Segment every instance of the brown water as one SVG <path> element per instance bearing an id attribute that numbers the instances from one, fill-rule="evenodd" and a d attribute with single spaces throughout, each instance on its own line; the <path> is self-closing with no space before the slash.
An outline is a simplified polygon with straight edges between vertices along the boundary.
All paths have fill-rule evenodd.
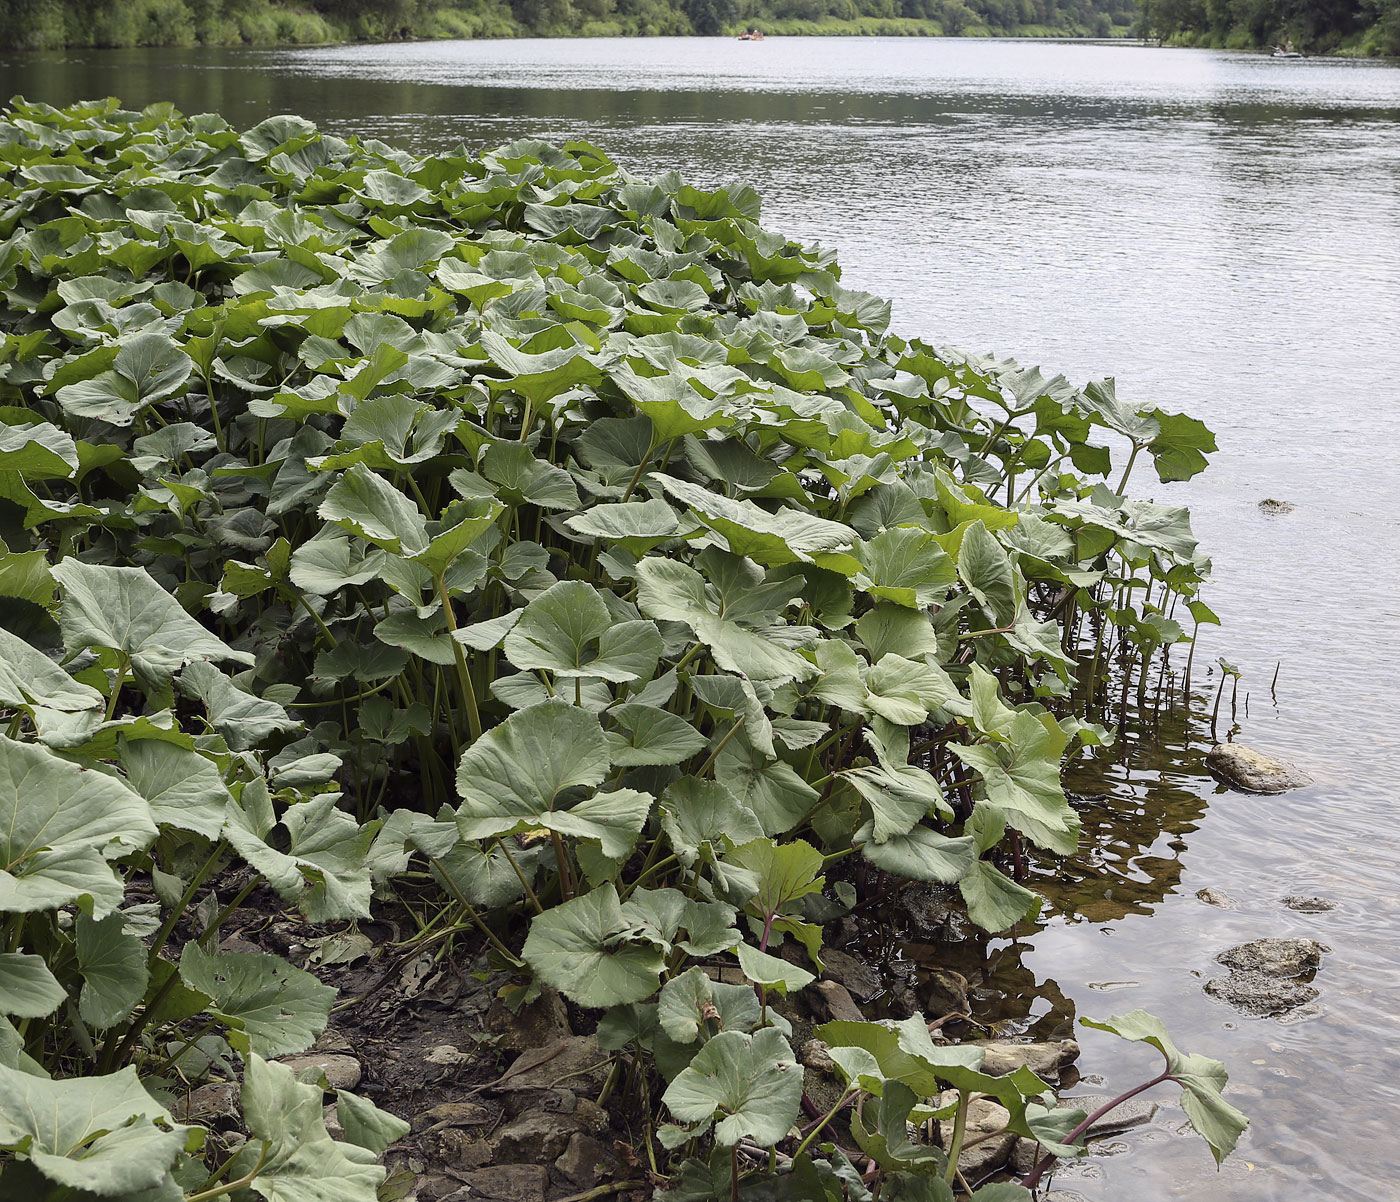
<path id="1" fill-rule="evenodd" d="M 1116 373 L 1121 393 L 1205 418 L 1220 435 L 1213 470 L 1187 486 L 1135 479 L 1142 493 L 1191 504 L 1217 573 L 1209 599 L 1226 624 L 1202 640 L 1196 671 L 1222 653 L 1242 668 L 1237 737 L 1294 759 L 1319 783 L 1273 800 L 1226 793 L 1203 771 L 1209 703 L 1137 726 L 1109 758 L 1071 768 L 1070 785 L 1089 795 L 1081 859 L 1037 877 L 1050 900 L 1044 922 L 1012 939 L 897 952 L 954 957 L 977 978 L 982 1013 L 1037 1033 L 1068 1034 L 1072 1017 L 1144 1007 L 1164 1018 L 1182 1045 L 1228 1061 L 1234 1101 L 1256 1122 L 1221 1173 L 1173 1107 L 1054 1182 L 1092 1199 L 1400 1199 L 1397 1063 L 1400 1029 L 1400 844 L 1393 832 L 1400 740 L 1393 673 L 1400 656 L 1400 436 L 1400 69 L 1392 65 L 1047 42 L 768 39 L 764 44 L 679 40 L 422 44 L 295 51 L 144 51 L 0 56 L 2 89 L 55 103 L 110 93 L 135 106 L 163 98 L 248 125 L 273 112 L 296 111 L 335 131 L 375 135 L 421 152 L 460 141 L 479 148 L 520 136 L 591 139 L 638 173 L 676 168 L 697 184 L 741 177 L 764 195 L 766 225 L 841 248 L 848 284 L 895 297 L 897 327 L 957 346 L 998 351 L 1079 377 Z M 1261 935 L 1308 935 L 1331 947 L 1318 978 L 1320 1014 L 1292 1024 L 1240 1017 L 1201 992 L 1219 949 Z M 1156 1071 L 1154 1053 L 1086 1032 L 1082 1067 L 1116 1091 Z M 1299 914 L 1278 904 L 1285 894 L 1323 894 L 1339 904 L 1329 913 Z M 1193 896 L 1206 885 L 1230 894 L 1236 908 L 1214 909 Z M 1294 512 L 1270 518 L 1257 508 L 1266 496 L 1294 503 Z"/>

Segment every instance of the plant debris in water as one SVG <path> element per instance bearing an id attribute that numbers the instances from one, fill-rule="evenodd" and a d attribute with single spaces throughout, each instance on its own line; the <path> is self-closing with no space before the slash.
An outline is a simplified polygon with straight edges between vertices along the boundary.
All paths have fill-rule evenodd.
<path id="1" fill-rule="evenodd" d="M 998 932 L 1038 912 L 1040 898 L 1013 877 L 1024 847 L 1072 856 L 1080 825 L 1058 782 L 1066 752 L 1111 736 L 1080 716 L 1108 673 L 1104 640 L 1142 658 L 1187 637 L 1167 607 L 1194 597 L 1206 573 L 1184 509 L 1126 496 L 1133 465 L 1151 463 L 1162 482 L 1193 476 L 1215 443 L 1201 423 L 1004 362 L 965 356 L 888 333 L 889 304 L 842 287 L 834 256 L 762 230 L 753 191 L 634 178 L 591 145 L 517 142 L 477 158 L 460 149 L 420 160 L 378 142 L 331 137 L 288 115 L 239 133 L 217 116 L 14 102 L 0 120 L 0 720 L 0 1140 L 6 1196 L 373 1198 L 404 1121 L 341 1089 L 337 1141 L 323 1122 L 324 1072 L 276 1059 L 307 1049 L 326 1027 L 335 991 L 280 956 L 220 935 L 257 888 L 316 928 L 326 964 L 376 951 L 350 927 L 391 903 L 407 905 L 422 976 L 458 941 L 490 952 L 494 990 L 518 1006 L 550 985 L 593 1020 L 607 1064 L 600 1097 L 633 1126 L 638 1187 L 670 1185 L 679 1197 L 738 1196 L 773 1170 L 802 1198 L 867 1197 L 877 1180 L 921 1198 L 950 1198 L 970 1095 L 996 1098 L 1011 1130 L 1056 1156 L 1082 1155 L 1086 1119 L 1032 1073 L 985 1074 L 982 1048 L 935 1045 L 921 1015 L 893 1025 L 836 1021 L 821 1031 L 845 1088 L 813 1115 L 783 1002 L 821 972 L 823 925 L 893 878 L 956 888 L 973 923 Z M 1137 1011 L 1106 1026 L 1161 1048 L 1197 1130 L 1221 1157 L 1244 1122 L 1220 1097 L 1224 1068 L 1177 1052 L 1155 1021 Z M 240 1125 L 230 1132 L 174 1122 L 169 1107 L 199 1081 L 242 1078 Z M 1103 433 L 1121 436 L 1129 457 L 1114 485 Z M 907 1136 L 937 1118 L 951 1134 L 943 1147 Z"/>

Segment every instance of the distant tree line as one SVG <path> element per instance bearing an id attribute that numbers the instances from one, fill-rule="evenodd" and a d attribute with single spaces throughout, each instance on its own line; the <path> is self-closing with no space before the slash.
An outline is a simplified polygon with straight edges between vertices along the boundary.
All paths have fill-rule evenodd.
<path id="1" fill-rule="evenodd" d="M 1340 52 L 1357 55 L 1400 55 L 1400 0 L 1139 0 L 1139 32 L 1144 36 L 1159 37 L 1177 44 L 1246 49 L 1292 46 L 1302 53 Z"/>
<path id="2" fill-rule="evenodd" d="M 0 0 L 0 47 L 29 49 L 83 46 L 294 44 L 342 41 L 529 36 L 717 35 L 755 27 L 777 32 L 947 34 L 1002 33 L 1128 36 L 1138 13 L 1133 0 Z"/>
<path id="3" fill-rule="evenodd" d="M 1400 54 L 1400 0 L 0 0 L 0 46 L 14 48 L 93 46 L 276 44 L 412 39 L 534 36 L 717 35 L 752 27 L 783 33 L 1017 34 L 1158 37 L 1181 44 L 1253 48 L 1290 41 L 1311 52 L 1338 50 L 1361 54 Z"/>

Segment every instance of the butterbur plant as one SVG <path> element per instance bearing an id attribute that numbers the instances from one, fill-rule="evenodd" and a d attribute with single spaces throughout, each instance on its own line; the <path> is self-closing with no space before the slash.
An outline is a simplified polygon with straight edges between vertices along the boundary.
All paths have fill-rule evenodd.
<path id="1" fill-rule="evenodd" d="M 342 1098 L 349 1144 L 329 1149 L 305 1090 L 269 1059 L 308 1044 L 326 1023 L 330 990 L 277 958 L 218 950 L 220 923 L 260 882 L 313 922 L 359 919 L 407 873 L 440 889 L 441 931 L 471 932 L 503 968 L 599 1013 L 598 1040 L 618 1055 L 609 1089 L 637 1107 L 649 1170 L 678 1189 L 739 1190 L 752 1147 L 820 1192 L 866 1189 L 819 1115 L 790 1137 L 804 1098 L 783 1009 L 822 969 L 823 924 L 880 890 L 923 881 L 953 891 L 982 930 L 1002 931 L 1039 912 L 1028 859 L 1076 852 L 1080 822 L 1058 783 L 1064 756 L 1113 736 L 1099 723 L 1111 663 L 1127 675 L 1187 636 L 1169 615 L 1208 575 L 1182 508 L 1126 495 L 1149 461 L 1163 483 L 1194 475 L 1214 441 L 1198 422 L 1005 362 L 969 357 L 889 333 L 889 303 L 843 287 L 834 256 L 763 231 L 752 190 L 637 179 L 591 145 L 517 142 L 476 158 L 459 149 L 423 159 L 277 116 L 241 134 L 216 117 L 98 102 L 62 110 L 16 100 L 0 121 L 0 719 L 0 802 L 12 812 L 0 896 L 7 931 L 0 1064 L 40 1092 L 80 1075 L 104 1080 L 147 1142 L 111 1158 L 144 1166 L 137 1176 L 89 1177 L 52 1159 L 68 1135 L 0 1127 L 18 1173 L 109 1196 L 151 1188 L 201 1198 L 243 1189 L 296 1200 L 298 1173 L 343 1180 L 347 1199 L 369 1191 L 396 1121 Z M 929 1111 L 938 1082 L 1015 1101 L 1017 1131 L 1047 1133 L 1039 1081 L 990 1082 L 967 1057 L 870 1023 L 831 1042 L 851 1085 L 840 1112 L 875 1167 L 953 1189 L 957 1155 L 903 1139 L 903 1119 Z M 163 1105 L 184 1070 L 208 1071 L 223 1051 L 243 1064 L 247 1145 L 222 1160 L 172 1123 Z M 226 865 L 241 866 L 234 897 L 209 898 Z M 1100 435 L 1129 445 L 1119 479 Z M 275 1130 L 265 1116 L 278 1107 L 303 1117 Z"/>

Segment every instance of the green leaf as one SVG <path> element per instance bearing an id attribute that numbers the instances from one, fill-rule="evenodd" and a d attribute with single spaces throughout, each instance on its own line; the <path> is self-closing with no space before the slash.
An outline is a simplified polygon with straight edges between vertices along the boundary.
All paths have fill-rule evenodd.
<path id="1" fill-rule="evenodd" d="M 226 837 L 242 858 L 259 871 L 284 899 L 297 901 L 311 922 L 322 922 L 368 917 L 372 884 L 367 854 L 376 830 L 373 825 L 361 827 L 353 817 L 335 808 L 340 794 L 324 793 L 310 800 L 287 807 L 280 823 L 287 833 L 285 852 L 270 846 L 242 806 L 230 806 Z M 259 782 L 244 787 L 244 806 L 250 801 L 250 790 L 266 788 Z"/>
<path id="2" fill-rule="evenodd" d="M 756 816 L 744 806 L 721 783 L 684 777 L 667 787 L 662 798 L 661 820 L 663 829 L 678 859 L 689 868 L 703 854 L 712 859 L 724 846 L 724 840 L 748 842 L 763 835 L 763 829 Z"/>
<path id="3" fill-rule="evenodd" d="M 156 823 L 199 834 L 213 842 L 224 826 L 225 810 L 232 798 L 218 768 L 206 757 L 178 745 L 155 739 L 119 739 L 121 761 L 128 783 L 149 802 L 152 818 Z"/>
<path id="4" fill-rule="evenodd" d="M 26 642 L 0 627 L 0 705 L 33 710 L 40 707 L 66 712 L 81 712 L 102 707 L 104 699 L 97 690 L 72 678 L 51 660 Z"/>
<path id="5" fill-rule="evenodd" d="M 338 525 L 394 554 L 417 555 L 429 549 L 425 520 L 414 503 L 363 464 L 354 464 L 328 492 L 318 511 L 319 516 Z"/>
<path id="6" fill-rule="evenodd" d="M 323 1096 L 319 1086 L 298 1082 L 289 1066 L 265 1060 L 256 1053 L 248 1055 L 240 1099 L 250 1142 L 231 1169 L 231 1175 L 261 1164 L 250 1188 L 272 1202 L 374 1202 L 387 1171 L 374 1163 L 375 1152 L 355 1144 L 334 1142 L 326 1129 L 322 1110 Z"/>
<path id="7" fill-rule="evenodd" d="M 753 989 L 747 985 L 728 985 L 715 982 L 698 965 L 666 982 L 661 991 L 658 1006 L 658 1019 L 668 1037 L 681 1044 L 694 1043 L 703 1029 L 710 1034 L 720 1030 L 747 1031 L 761 1023 L 761 1008 Z"/>
<path id="8" fill-rule="evenodd" d="M 189 664 L 181 674 L 180 683 L 182 691 L 199 699 L 206 707 L 210 724 L 222 735 L 233 751 L 245 751 L 263 745 L 275 735 L 292 733 L 301 729 L 301 723 L 291 717 L 281 705 L 243 691 L 225 674 L 206 661 Z"/>
<path id="9" fill-rule="evenodd" d="M 1006 552 L 979 519 L 967 528 L 963 535 L 957 559 L 958 576 L 998 626 L 1009 626 L 1014 622 L 1024 591 L 1024 584 Z"/>
<path id="10" fill-rule="evenodd" d="M 906 879 L 950 884 L 960 880 L 970 869 L 976 859 L 977 851 L 971 836 L 951 837 L 918 825 L 906 834 L 892 836 L 883 841 L 875 842 L 873 821 L 860 829 L 854 837 L 864 856 L 882 870 Z"/>
<path id="11" fill-rule="evenodd" d="M 624 916 L 615 888 L 609 883 L 533 917 L 522 955 L 539 980 L 555 988 L 582 1006 L 601 1007 L 642 1001 L 656 991 L 665 963 L 663 951 L 648 939 L 636 940 L 630 936 L 631 925 Z"/>
<path id="12" fill-rule="evenodd" d="M 688 1066 L 671 1082 L 662 1099 L 680 1123 L 707 1125 L 719 1115 L 713 1134 L 717 1145 L 731 1147 L 747 1136 L 761 1147 L 773 1146 L 786 1136 L 799 1114 L 804 1079 L 785 1038 L 771 1027 L 750 1035 L 736 1031 L 724 1031 L 708 1041 Z"/>
<path id="13" fill-rule="evenodd" d="M 78 969 L 84 980 L 79 999 L 79 1012 L 84 1022 L 98 1030 L 106 1030 L 127 1019 L 146 993 L 148 976 L 146 947 L 135 935 L 128 932 L 122 914 L 111 914 L 97 922 L 80 913 L 75 924 Z"/>
<path id="14" fill-rule="evenodd" d="M 262 953 L 206 953 L 192 940 L 182 951 L 178 970 L 183 984 L 213 999 L 208 1011 L 229 1026 L 229 1041 L 239 1052 L 275 1056 L 305 1051 L 324 1030 L 337 991 L 277 957 Z"/>
<path id="15" fill-rule="evenodd" d="M 114 1074 L 51 1081 L 0 1064 L 0 1149 L 29 1162 L 50 1181 L 69 1190 L 89 1192 L 105 1196 L 134 1194 L 158 1186 L 183 1148 L 188 1128 L 173 1124 L 168 1112 L 145 1091 L 133 1066 Z"/>
<path id="16" fill-rule="evenodd" d="M 967 906 L 969 917 L 982 929 L 991 932 L 999 932 L 1008 929 L 1024 919 L 1034 918 L 1039 912 L 1042 902 L 1040 896 L 1013 881 L 992 865 L 982 860 L 974 860 L 958 882 L 960 891 Z"/>
<path id="17" fill-rule="evenodd" d="M 157 833 L 147 802 L 116 777 L 85 769 L 44 749 L 0 736 L 0 912 L 33 912 L 75 903 L 85 912 L 100 918 L 120 905 L 124 888 L 107 861 L 108 851 L 145 848 Z"/>
<path id="18" fill-rule="evenodd" d="M 742 970 L 748 979 L 758 985 L 775 988 L 782 994 L 800 990 L 816 979 L 815 974 L 799 966 L 740 942 L 734 949 Z"/>
<path id="19" fill-rule="evenodd" d="M 144 569 L 88 564 L 69 556 L 51 569 L 64 591 L 58 615 L 67 653 L 71 654 L 88 647 L 108 648 L 122 652 L 130 659 L 138 681 L 144 688 L 167 687 L 172 674 L 186 665 L 199 661 L 234 661 L 250 665 L 255 661 L 250 653 L 233 650 L 199 624 Z"/>
<path id="20" fill-rule="evenodd" d="M 405 1136 L 412 1129 L 408 1122 L 375 1106 L 372 1102 L 342 1089 L 337 1089 L 337 1118 L 348 1142 L 371 1152 L 377 1157 L 382 1155 L 389 1146 Z"/>
<path id="21" fill-rule="evenodd" d="M 1061 854 L 1071 854 L 1077 844 L 1079 820 L 1066 801 L 1060 782 L 1059 765 L 1067 738 L 1049 714 L 1041 717 L 1026 711 L 1018 711 L 1004 730 L 1005 742 L 991 742 L 969 746 L 949 745 L 958 758 L 981 774 L 985 797 L 1007 815 L 1008 822 L 1040 841 L 1050 837 Z"/>
<path id="22" fill-rule="evenodd" d="M 650 677 L 662 650 L 662 641 L 653 623 L 641 621 L 615 623 L 597 590 L 583 581 L 566 581 L 556 584 L 530 602 L 505 638 L 505 656 L 521 670 L 546 670 L 561 678 L 594 677 L 616 683 Z"/>
<path id="23" fill-rule="evenodd" d="M 1248 1125 L 1249 1119 L 1224 1100 L 1222 1095 L 1229 1077 L 1222 1063 L 1199 1054 L 1184 1055 L 1174 1044 L 1161 1021 L 1145 1011 L 1139 1009 L 1101 1021 L 1081 1016 L 1080 1023 L 1087 1027 L 1108 1031 L 1127 1040 L 1147 1043 L 1159 1049 L 1166 1056 L 1167 1070 L 1183 1090 L 1182 1104 L 1194 1130 L 1207 1141 L 1218 1164 L 1233 1151 L 1240 1136 Z"/>
<path id="24" fill-rule="evenodd" d="M 66 992 L 40 956 L 17 952 L 0 953 L 0 1014 L 21 1018 L 40 1018 L 52 1013 L 66 998 Z"/>
<path id="25" fill-rule="evenodd" d="M 689 722 L 663 709 L 638 703 L 626 703 L 609 710 L 609 715 L 629 732 L 626 736 L 609 733 L 607 738 L 611 763 L 620 766 L 666 766 L 680 763 L 701 751 L 708 742 Z"/>
<path id="26" fill-rule="evenodd" d="M 462 756 L 457 773 L 457 788 L 462 801 L 456 820 L 463 838 L 482 838 L 537 826 L 548 812 L 570 799 L 570 791 L 601 784 L 609 766 L 607 743 L 596 715 L 555 699 L 517 712 L 472 744 Z"/>

